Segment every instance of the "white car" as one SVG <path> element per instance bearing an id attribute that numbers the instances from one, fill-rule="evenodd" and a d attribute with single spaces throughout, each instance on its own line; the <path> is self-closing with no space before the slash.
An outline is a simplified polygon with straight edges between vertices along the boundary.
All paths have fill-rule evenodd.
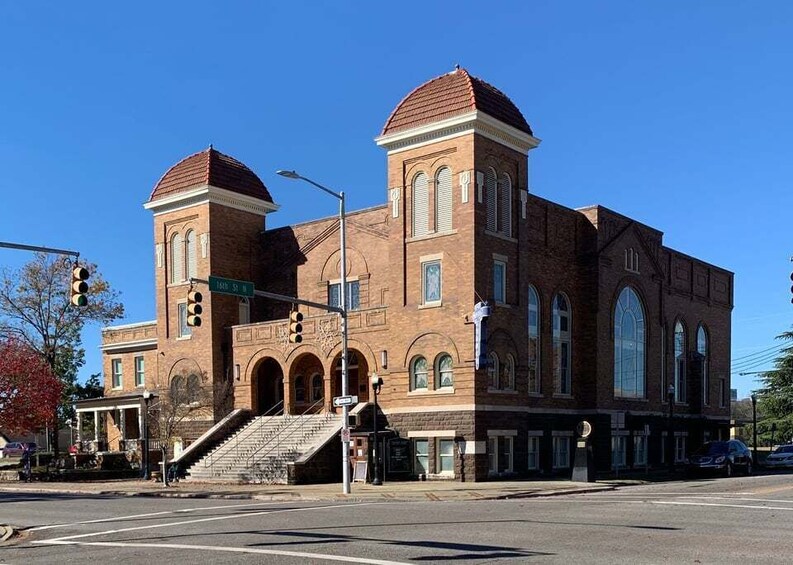
<path id="1" fill-rule="evenodd" d="M 793 468 L 793 444 L 778 446 L 771 454 L 769 454 L 765 461 L 765 466 L 770 469 L 779 468 Z"/>

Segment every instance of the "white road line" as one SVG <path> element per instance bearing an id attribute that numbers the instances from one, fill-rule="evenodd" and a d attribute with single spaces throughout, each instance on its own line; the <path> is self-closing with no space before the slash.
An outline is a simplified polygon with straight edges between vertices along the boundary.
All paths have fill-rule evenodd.
<path id="1" fill-rule="evenodd" d="M 270 514 L 306 511 L 317 511 L 325 509 L 330 509 L 346 507 L 350 507 L 349 502 L 344 504 L 324 506 L 284 509 L 282 510 L 269 510 L 258 512 L 220 516 L 175 522 L 155 524 L 118 529 L 67 536 L 45 540 L 35 541 L 31 543 L 44 544 L 90 537 L 151 529 L 167 528 L 176 526 L 234 519 L 260 516 Z M 355 504 L 355 506 L 364 506 L 369 505 L 380 504 L 377 502 Z"/>
<path id="2" fill-rule="evenodd" d="M 274 555 L 344 562 L 349 563 L 359 563 L 373 565 L 410 565 L 410 563 L 385 560 L 348 556 L 279 550 L 255 548 L 239 548 L 233 547 L 177 544 L 130 543 L 126 542 L 78 542 L 55 540 L 50 540 L 49 544 L 107 547 L 123 547 L 147 548 L 189 550 L 255 554 Z M 35 542 L 39 544 L 48 542 Z"/>
<path id="3" fill-rule="evenodd" d="M 793 511 L 793 507 L 758 506 L 752 505 L 727 504 L 696 502 L 669 501 L 650 501 L 651 504 L 668 505 L 681 505 L 692 506 L 715 507 L 740 508 L 745 509 L 774 510 L 789 511 Z"/>
<path id="4" fill-rule="evenodd" d="M 717 500 L 734 500 L 739 501 L 762 502 L 769 502 L 774 503 L 789 504 L 793 505 L 793 499 L 771 499 L 749 498 L 740 497 L 718 496 L 686 496 L 681 499 L 694 499 Z"/>
<path id="5" fill-rule="evenodd" d="M 51 529 L 69 527 L 79 525 L 126 520 L 168 515 L 171 514 L 184 513 L 219 510 L 236 508 L 270 506 L 271 505 L 284 504 L 284 502 L 261 502 L 259 503 L 229 505 L 182 509 L 150 513 L 121 516 L 91 520 L 81 521 L 70 523 L 55 524 L 31 528 L 26 531 L 41 531 Z"/>

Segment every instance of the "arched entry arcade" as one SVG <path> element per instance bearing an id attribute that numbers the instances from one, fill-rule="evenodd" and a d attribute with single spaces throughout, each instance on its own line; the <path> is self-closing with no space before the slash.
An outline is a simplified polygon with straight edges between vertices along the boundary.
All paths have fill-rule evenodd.
<path id="1" fill-rule="evenodd" d="M 319 412 L 323 410 L 323 403 L 325 391 L 325 377 L 322 362 L 317 356 L 311 353 L 304 353 L 295 359 L 289 369 L 290 375 L 289 382 L 290 400 L 287 404 L 290 414 L 302 414 L 308 411 Z"/>
<path id="2" fill-rule="evenodd" d="M 369 390 L 368 377 L 369 371 L 366 359 L 361 353 L 356 350 L 350 349 L 348 352 L 348 361 L 347 365 L 348 373 L 348 394 L 358 396 L 360 402 L 367 402 L 369 399 Z M 339 396 L 342 394 L 342 383 L 341 356 L 339 353 L 334 360 L 333 367 L 333 396 Z"/>
<path id="3" fill-rule="evenodd" d="M 253 407 L 253 412 L 257 415 L 261 415 L 267 413 L 279 413 L 283 410 L 284 390 L 284 385 L 283 372 L 279 363 L 271 358 L 267 358 L 258 363 L 254 371 L 252 393 Z M 277 406 L 278 410 L 274 410 Z"/>

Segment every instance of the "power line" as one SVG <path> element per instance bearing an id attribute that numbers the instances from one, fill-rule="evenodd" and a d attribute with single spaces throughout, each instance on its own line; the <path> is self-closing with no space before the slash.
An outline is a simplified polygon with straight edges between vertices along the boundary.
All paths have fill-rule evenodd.
<path id="1" fill-rule="evenodd" d="M 786 345 L 783 341 L 783 343 L 778 344 L 766 349 L 742 356 L 735 358 L 731 360 L 732 363 L 760 355 L 769 352 L 769 351 L 782 349 Z"/>

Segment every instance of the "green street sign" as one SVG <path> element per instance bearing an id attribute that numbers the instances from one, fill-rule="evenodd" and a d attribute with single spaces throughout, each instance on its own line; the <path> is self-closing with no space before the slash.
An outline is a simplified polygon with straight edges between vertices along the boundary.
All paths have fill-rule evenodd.
<path id="1" fill-rule="evenodd" d="M 209 290 L 212 292 L 244 297 L 254 297 L 254 286 L 253 282 L 247 281 L 242 281 L 212 276 L 208 276 L 208 282 Z"/>

